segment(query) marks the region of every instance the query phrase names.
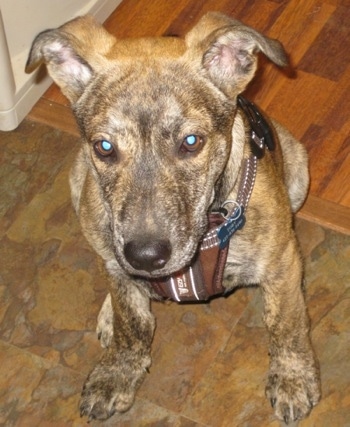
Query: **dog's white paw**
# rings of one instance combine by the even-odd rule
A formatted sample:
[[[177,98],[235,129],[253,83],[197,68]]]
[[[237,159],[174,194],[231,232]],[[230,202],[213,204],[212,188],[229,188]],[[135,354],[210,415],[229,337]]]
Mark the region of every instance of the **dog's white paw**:
[[[111,417],[116,412],[125,412],[131,407],[134,401],[135,391],[131,389],[129,392],[119,389],[116,379],[111,370],[104,367],[99,367],[98,372],[96,369],[92,371],[84,386],[80,403],[80,412],[81,416],[87,416],[89,421],[94,419],[105,420]]]
[[[103,348],[108,348],[112,342],[113,336],[113,311],[111,297],[109,293],[106,297],[98,316],[96,330],[100,343]]]
[[[108,348],[107,352],[99,364],[90,373],[85,383],[82,393],[80,404],[80,412],[81,416],[87,416],[89,421],[94,419],[105,420],[112,416],[116,412],[125,412],[131,407],[134,401],[135,394],[143,379],[151,363],[150,356],[141,356],[129,352],[117,353]]]
[[[306,373],[302,371],[291,374],[287,372],[281,373],[270,373],[266,390],[266,395],[275,411],[276,416],[287,424],[305,418],[319,401],[321,396],[318,374],[315,369]]]

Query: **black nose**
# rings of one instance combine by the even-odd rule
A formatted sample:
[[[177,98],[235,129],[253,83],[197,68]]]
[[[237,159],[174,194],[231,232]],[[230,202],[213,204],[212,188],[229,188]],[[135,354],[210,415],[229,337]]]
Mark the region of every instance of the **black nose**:
[[[131,266],[138,270],[144,270],[150,272],[162,268],[169,261],[171,254],[171,246],[169,240],[155,239],[148,238],[150,239],[134,240],[127,243],[124,248],[124,253],[127,260]]]

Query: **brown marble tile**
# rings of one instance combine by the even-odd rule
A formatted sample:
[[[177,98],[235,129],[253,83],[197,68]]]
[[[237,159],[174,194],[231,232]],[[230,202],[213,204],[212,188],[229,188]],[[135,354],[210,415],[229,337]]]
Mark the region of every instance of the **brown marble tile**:
[[[167,410],[161,407],[156,405],[149,400],[137,398],[131,410],[123,414],[117,414],[108,420],[103,422],[93,421],[88,425],[94,427],[116,427],[114,426],[123,427],[207,427],[207,425],[199,423],[179,414]]]
[[[211,426],[246,426],[277,425],[273,421],[271,408],[265,398],[264,393],[266,374],[268,367],[268,338],[261,320],[261,303],[259,290],[252,290],[245,291],[253,294],[253,298],[247,307],[244,315],[233,330],[226,345],[218,355],[215,361],[211,364],[192,395],[188,400],[184,412],[188,416],[206,423]]]
[[[75,371],[63,367],[45,359],[11,345],[0,341],[0,379],[1,385],[0,424],[8,426],[65,426],[72,425],[79,417],[77,411],[82,375]]]
[[[0,237],[5,232],[19,214],[37,193],[51,187],[53,181],[61,169],[63,163],[69,159],[73,152],[77,149],[79,142],[77,138],[46,126],[25,120],[14,132],[0,132],[1,153],[0,158],[0,186],[1,190],[0,205]]]
[[[244,311],[249,300],[249,295],[243,291],[229,297],[214,300],[209,304],[189,304],[179,305],[175,303],[168,304],[154,303],[153,308],[157,321],[157,327],[153,347],[153,365],[140,392],[140,396],[151,400],[173,411],[180,412],[187,400],[206,371],[214,361],[220,351],[224,348],[232,330]]]

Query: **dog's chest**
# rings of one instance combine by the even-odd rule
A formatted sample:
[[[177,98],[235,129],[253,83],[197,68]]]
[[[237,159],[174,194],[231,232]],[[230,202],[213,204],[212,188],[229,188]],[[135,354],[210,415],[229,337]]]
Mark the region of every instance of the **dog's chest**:
[[[265,261],[264,256],[261,256],[261,250],[253,244],[253,239],[248,239],[245,237],[236,236],[238,237],[233,238],[230,247],[224,272],[224,286],[232,288],[236,286],[258,284],[261,280],[265,267]]]

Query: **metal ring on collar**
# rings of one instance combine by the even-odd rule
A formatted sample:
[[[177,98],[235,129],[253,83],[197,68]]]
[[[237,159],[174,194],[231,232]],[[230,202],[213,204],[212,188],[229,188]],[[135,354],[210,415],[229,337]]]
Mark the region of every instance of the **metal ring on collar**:
[[[241,214],[242,210],[242,207],[237,201],[228,199],[230,200],[226,200],[221,206],[223,209],[226,205],[231,204],[235,205],[234,206],[234,207],[227,215],[223,215],[226,220],[235,220],[239,218]],[[234,217],[231,217],[237,208],[239,209]]]

